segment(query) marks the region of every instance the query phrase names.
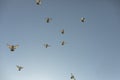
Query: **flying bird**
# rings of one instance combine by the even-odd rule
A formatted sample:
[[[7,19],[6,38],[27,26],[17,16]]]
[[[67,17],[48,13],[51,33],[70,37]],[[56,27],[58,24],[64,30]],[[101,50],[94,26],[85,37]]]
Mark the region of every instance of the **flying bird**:
[[[7,45],[10,50],[10,51],[14,51],[19,45],[8,45],[10,44]]]
[[[47,48],[51,46],[48,44],[44,44],[45,48]]]
[[[72,80],[76,80],[73,74],[71,72],[71,76],[70,79]]]
[[[41,0],[36,0],[36,4],[38,5],[41,4]]]
[[[62,47],[65,43],[63,40],[61,43]]]
[[[61,30],[61,34],[64,34],[64,30],[65,29]]]
[[[81,19],[81,22],[85,22],[85,18],[83,16]]]
[[[53,19],[48,17],[46,20],[46,23],[48,23]]]
[[[20,71],[21,71],[22,68],[23,70],[23,67],[18,65],[16,65],[16,66],[19,72]]]

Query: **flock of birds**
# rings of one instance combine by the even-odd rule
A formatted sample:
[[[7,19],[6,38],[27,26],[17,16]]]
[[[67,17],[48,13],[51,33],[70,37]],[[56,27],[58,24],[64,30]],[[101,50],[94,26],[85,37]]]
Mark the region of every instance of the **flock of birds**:
[[[14,51],[16,51],[14,50],[20,46],[18,45],[13,45],[7,44],[7,45],[11,52],[12,51],[13,52]],[[16,66],[19,72],[20,71],[21,71],[22,68],[23,70],[23,67],[18,65],[16,65]],[[40,5],[41,4],[41,0],[34,0],[36,1],[36,5]],[[48,17],[46,20],[46,23],[48,23],[53,19]],[[71,72],[71,76],[70,79],[75,80],[76,80],[73,74]],[[83,16],[80,20],[81,22],[85,22],[85,18]],[[44,44],[45,48],[47,48],[51,46],[48,44]],[[61,32],[62,36],[65,32],[64,29],[62,29]],[[61,42],[62,47],[65,43],[65,41],[61,41]]]

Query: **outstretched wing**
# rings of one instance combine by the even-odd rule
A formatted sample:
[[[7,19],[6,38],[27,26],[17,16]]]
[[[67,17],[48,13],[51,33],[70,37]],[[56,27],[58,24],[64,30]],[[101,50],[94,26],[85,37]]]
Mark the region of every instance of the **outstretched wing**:
[[[17,49],[15,48],[19,47],[19,45],[15,45],[14,48]]]
[[[25,67],[20,66],[20,69],[23,69]]]
[[[20,66],[16,65],[17,68],[20,68],[18,67]]]
[[[11,49],[13,47],[11,45],[7,44],[7,47]]]

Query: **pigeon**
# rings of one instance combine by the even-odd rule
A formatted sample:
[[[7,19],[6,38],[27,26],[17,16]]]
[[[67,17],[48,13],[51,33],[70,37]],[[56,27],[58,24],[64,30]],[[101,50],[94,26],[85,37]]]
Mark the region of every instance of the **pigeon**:
[[[20,70],[23,69],[23,67],[18,65],[15,66],[18,68],[18,71],[22,71]]]
[[[81,19],[81,22],[85,22],[85,18],[83,16]]]
[[[48,23],[53,19],[48,17],[46,20],[46,23]]]
[[[19,45],[7,45],[10,50],[10,51],[14,51]]]
[[[65,43],[63,40],[61,43],[62,47]]]
[[[64,30],[65,29],[61,30],[61,34],[64,34]]]
[[[45,48],[47,48],[51,46],[48,44],[44,44]]]
[[[36,0],[36,4],[38,5],[41,4],[41,0]]]
[[[71,72],[71,76],[70,79],[72,80],[76,80],[73,74]]]

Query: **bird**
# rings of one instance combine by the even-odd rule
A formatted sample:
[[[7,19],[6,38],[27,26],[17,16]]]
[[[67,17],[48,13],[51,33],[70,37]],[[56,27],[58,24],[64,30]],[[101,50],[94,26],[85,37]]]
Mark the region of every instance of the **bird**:
[[[20,70],[23,69],[23,67],[18,65],[15,66],[18,68],[18,71],[22,71]]]
[[[64,29],[62,29],[61,32],[61,34],[64,34]]]
[[[19,45],[11,45],[7,44],[7,45],[10,50],[10,51],[14,51]]]
[[[48,18],[50,17],[46,18],[46,23],[49,23],[52,19],[53,18]]]
[[[41,4],[41,0],[36,0],[36,4],[38,5]]]
[[[65,43],[63,40],[61,43],[62,47]]]
[[[85,22],[85,18],[83,16],[81,19],[81,22]]]
[[[44,44],[45,48],[47,48],[51,46],[48,44]]]
[[[70,79],[72,80],[76,80],[73,74],[71,72],[71,76]]]

